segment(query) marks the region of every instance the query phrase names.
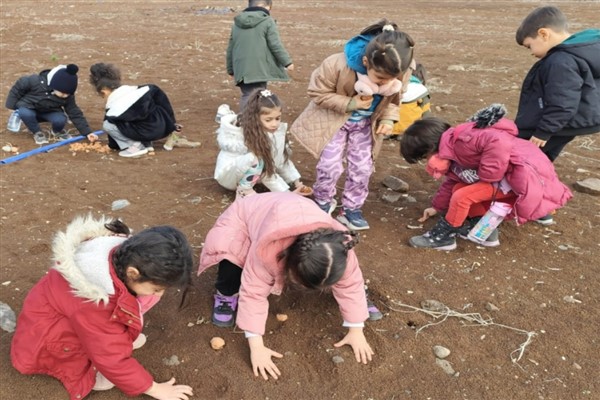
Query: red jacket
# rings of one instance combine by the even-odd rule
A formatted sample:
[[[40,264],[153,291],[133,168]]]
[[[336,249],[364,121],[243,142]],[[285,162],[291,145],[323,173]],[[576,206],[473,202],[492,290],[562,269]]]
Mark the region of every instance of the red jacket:
[[[540,218],[561,207],[573,196],[570,189],[559,180],[552,163],[542,151],[531,142],[517,138],[517,126],[510,120],[503,118],[488,128],[478,129],[474,127],[474,122],[463,123],[443,133],[440,141],[438,154],[440,158],[451,160],[463,167],[476,170],[481,181],[493,183],[501,181],[504,176],[517,196],[512,215],[521,223]],[[433,207],[439,211],[447,210],[452,193],[452,186],[461,181],[452,172],[448,172],[445,180],[436,193],[433,199]]]
[[[26,298],[18,320],[11,347],[11,359],[15,368],[25,374],[46,374],[61,380],[72,400],[84,398],[93,388],[97,370],[129,396],[140,395],[150,388],[154,378],[132,357],[132,343],[141,331],[142,327],[139,303],[117,276],[110,261],[110,255],[114,248],[122,243],[127,238],[112,235],[103,225],[109,220],[94,220],[90,218],[79,218],[72,222],[64,233],[59,233],[54,241],[53,248],[55,264],[48,274],[33,287]]]

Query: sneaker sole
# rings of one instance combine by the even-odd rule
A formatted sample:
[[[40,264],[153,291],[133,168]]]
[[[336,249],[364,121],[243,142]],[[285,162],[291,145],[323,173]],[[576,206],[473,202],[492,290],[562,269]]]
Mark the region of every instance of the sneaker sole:
[[[226,328],[233,327],[235,324],[235,318],[231,318],[233,319],[229,322],[225,322],[216,320],[213,318],[211,318],[211,320],[212,324],[218,327]]]
[[[555,224],[555,222],[552,218],[551,220],[535,220],[535,222],[543,226],[547,226]]]
[[[126,158],[135,158],[139,157],[148,153],[148,150],[146,149],[130,154],[122,154],[122,152],[119,153],[119,156]]]
[[[467,237],[469,236],[464,236],[459,234],[458,237],[460,237],[460,238],[474,243],[485,247],[496,247],[500,245],[500,241],[499,240],[493,241],[489,241],[487,240],[483,242],[474,241],[469,238]]]
[[[368,225],[363,227],[359,227],[352,224],[345,216],[341,215],[336,218],[340,223],[341,223],[347,226],[349,229],[357,231],[360,230],[366,230],[370,229],[370,226]]]
[[[455,250],[457,247],[456,241],[452,244],[444,246],[436,247],[426,247],[417,245],[412,242],[412,239],[410,239],[409,242],[410,245],[415,248],[430,249],[432,249],[442,251],[450,251]]]

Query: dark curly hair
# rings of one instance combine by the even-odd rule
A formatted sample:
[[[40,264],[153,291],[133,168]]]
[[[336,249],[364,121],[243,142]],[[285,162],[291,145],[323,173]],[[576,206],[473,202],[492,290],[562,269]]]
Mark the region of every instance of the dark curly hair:
[[[89,82],[99,94],[103,88],[113,90],[121,86],[121,74],[119,69],[112,64],[100,63],[95,63],[90,68]]]

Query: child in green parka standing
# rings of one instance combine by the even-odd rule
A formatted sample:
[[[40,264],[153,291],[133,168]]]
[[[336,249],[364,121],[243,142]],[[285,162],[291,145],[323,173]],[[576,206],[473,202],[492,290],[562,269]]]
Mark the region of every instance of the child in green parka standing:
[[[226,63],[227,73],[234,77],[235,83],[240,89],[242,94],[239,105],[241,113],[247,101],[249,94],[258,88],[266,89],[268,81],[289,81],[288,71],[292,71],[294,67],[292,60],[281,41],[276,24],[270,14],[273,0],[249,0],[248,7],[241,13],[235,17],[226,54]]]

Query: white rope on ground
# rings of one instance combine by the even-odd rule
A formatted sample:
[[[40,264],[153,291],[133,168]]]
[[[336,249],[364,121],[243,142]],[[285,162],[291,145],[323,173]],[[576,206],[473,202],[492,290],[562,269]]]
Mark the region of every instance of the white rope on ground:
[[[516,363],[521,360],[527,346],[532,343],[533,337],[537,334],[533,331],[528,331],[502,324],[496,323],[491,319],[485,319],[478,313],[461,313],[453,310],[444,305],[442,311],[431,310],[415,307],[391,299],[391,302],[403,308],[424,313],[434,318],[435,319],[442,318],[442,320],[435,322],[431,322],[423,326],[416,330],[416,334],[428,327],[440,324],[449,318],[454,317],[483,326],[496,326],[518,332],[527,336],[526,341],[522,343],[517,349],[513,350],[510,354],[511,362]],[[388,305],[386,305],[390,310],[398,312],[408,312],[400,309],[396,309]]]

